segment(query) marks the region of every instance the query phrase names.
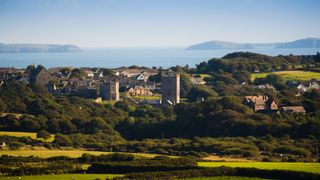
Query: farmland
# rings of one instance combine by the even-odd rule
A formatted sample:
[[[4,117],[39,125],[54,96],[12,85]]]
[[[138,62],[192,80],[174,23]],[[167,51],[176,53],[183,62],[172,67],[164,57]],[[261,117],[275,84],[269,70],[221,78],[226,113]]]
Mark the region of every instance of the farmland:
[[[77,158],[82,156],[82,154],[86,153],[94,155],[109,154],[113,152],[94,151],[80,150],[26,150],[20,149],[22,150],[4,150],[0,151],[0,155],[22,156],[26,157],[29,156],[36,156],[42,158],[47,158],[57,156],[67,156],[73,158]],[[152,158],[159,155],[157,154],[137,153],[129,153],[127,154],[132,154],[138,157],[141,157]]]
[[[261,73],[255,73],[251,74],[251,80],[253,80],[257,78],[261,78],[265,77],[269,74],[274,74],[282,76],[285,80],[298,80],[305,81],[309,80],[313,78],[320,79],[320,73],[316,72],[304,71],[277,71],[279,72]]]
[[[50,135],[52,136],[50,138],[45,140],[46,139],[41,138],[37,138],[37,133],[29,132],[14,132],[4,131],[0,131],[0,136],[7,136],[22,137],[30,137],[30,138],[39,140],[47,142],[52,142],[54,139],[54,135]]]
[[[79,180],[98,179],[103,179],[116,177],[123,176],[119,174],[61,174],[59,175],[48,175],[30,176],[23,176],[5,177],[0,177],[0,180],[8,180],[6,179],[15,180],[21,179],[26,180],[40,180],[44,179],[49,180],[63,180],[72,179]]]
[[[79,180],[98,179],[103,179],[116,177],[123,176],[119,174],[63,174],[61,175],[50,175],[30,176],[23,176],[9,177],[11,178],[5,177],[0,177],[0,180],[8,180],[6,179],[15,180],[21,179],[26,180],[40,180],[44,179],[49,180],[61,180],[72,179]],[[260,178],[247,177],[227,176],[223,176],[222,177],[218,177],[198,178],[191,178],[188,180],[263,180]]]
[[[300,171],[316,173],[320,173],[320,164],[318,163],[312,163],[294,162],[199,162],[198,165],[202,167],[218,167],[222,166],[233,167],[239,167],[252,168],[265,169],[272,170],[270,169],[287,170]]]
[[[153,94],[155,95],[144,95],[132,96],[131,98],[135,99],[146,100],[160,100],[161,96],[157,94]]]
[[[248,177],[232,176],[219,176],[217,177],[212,177],[196,178],[190,178],[187,180],[263,180],[262,178]]]

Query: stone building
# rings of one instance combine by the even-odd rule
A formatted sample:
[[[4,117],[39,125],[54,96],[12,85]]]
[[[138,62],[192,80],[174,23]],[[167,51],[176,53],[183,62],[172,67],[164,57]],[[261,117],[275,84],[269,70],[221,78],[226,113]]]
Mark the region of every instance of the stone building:
[[[135,86],[134,88],[130,88],[128,91],[131,96],[140,95],[152,95],[153,93],[149,90],[148,89],[141,86]]]
[[[180,103],[180,74],[177,73],[172,71],[163,71],[161,75],[161,79],[162,103],[164,104],[175,105],[179,103]]]
[[[35,84],[47,85],[50,81],[54,80],[54,79],[50,73],[48,72],[46,68],[40,65],[39,64],[36,68],[33,66],[29,66],[27,70],[29,73],[30,79],[30,83],[32,84],[37,83]]]
[[[276,102],[271,98],[267,97],[269,96],[262,95],[264,96],[259,95],[257,96],[245,96],[245,101],[244,99],[245,104],[252,108],[255,112],[263,112],[270,113],[278,110],[278,106]]]
[[[289,114],[296,113],[301,113],[305,114],[306,112],[306,111],[303,106],[283,106],[285,107],[281,107],[279,110],[279,113],[291,113]]]
[[[100,85],[100,96],[101,96],[103,100],[108,100],[119,101],[120,97],[119,92],[119,81],[117,80],[113,81],[111,81],[105,82]]]

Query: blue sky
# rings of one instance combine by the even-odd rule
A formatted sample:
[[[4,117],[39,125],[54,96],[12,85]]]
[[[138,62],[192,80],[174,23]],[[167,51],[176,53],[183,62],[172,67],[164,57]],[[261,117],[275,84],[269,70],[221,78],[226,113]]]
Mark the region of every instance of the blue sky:
[[[208,40],[220,40],[240,42],[271,42],[288,41],[308,37],[320,37],[320,0],[314,0],[0,0],[0,42],[5,43],[53,43],[74,44],[84,47],[136,47],[159,46],[184,46]]]

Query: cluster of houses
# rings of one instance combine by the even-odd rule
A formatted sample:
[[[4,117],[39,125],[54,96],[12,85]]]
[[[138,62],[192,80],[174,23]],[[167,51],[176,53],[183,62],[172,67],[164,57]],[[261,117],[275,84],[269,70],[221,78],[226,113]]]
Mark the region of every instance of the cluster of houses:
[[[245,104],[251,108],[252,108],[254,112],[267,113],[265,114],[282,113],[306,113],[306,112],[303,106],[282,106],[278,105],[276,101],[268,96],[264,95],[257,95],[255,96],[245,96],[244,99],[244,104]]]
[[[318,82],[315,80],[309,80],[311,81],[307,81],[299,83],[295,81],[291,81],[287,84],[292,87],[296,87],[298,91],[297,96],[299,96],[305,93],[306,92],[310,91],[314,89],[320,90],[320,86],[319,82]]]
[[[309,81],[300,82],[296,81],[287,81],[287,85],[292,88],[294,88],[298,91],[297,92],[296,96],[300,96],[307,92],[308,92],[314,89],[320,90],[320,82],[316,80],[311,80]],[[268,84],[262,84],[253,86],[254,88],[259,89],[263,89],[270,90],[276,92],[277,90],[273,85],[266,83]]]
[[[162,82],[160,83],[149,81],[149,77],[156,75],[160,72],[156,69],[140,68],[136,67],[132,68],[122,68],[112,69],[110,75],[110,69],[108,69],[108,73],[104,73],[105,69],[95,68],[85,68],[73,69],[69,67],[53,68],[47,70],[44,66],[38,65],[40,66],[29,65],[26,69],[4,68],[0,68],[0,87],[4,82],[11,81],[19,81],[28,84],[40,84],[48,88],[48,91],[53,94],[68,95],[74,95],[86,98],[91,98],[96,99],[96,102],[103,100],[109,100],[118,101],[120,98],[120,91],[128,93],[131,97],[144,95],[145,96],[149,96],[153,95],[153,92],[162,92],[162,99],[151,102],[145,102],[149,104],[167,104],[174,105],[180,102],[180,74],[170,71],[162,73]],[[128,97],[123,97],[134,103],[138,103],[135,100]]]
[[[0,68],[0,85],[7,81],[19,81],[28,84],[36,83],[48,87],[48,91],[53,94],[76,95],[87,98],[93,98],[102,97],[102,99],[119,100],[119,90],[128,91],[132,95],[152,95],[152,92],[161,86],[148,80],[149,76],[152,76],[158,74],[158,69],[134,68],[124,68],[112,69],[112,76],[103,74],[103,69],[97,68],[79,68],[80,76],[74,76],[73,73],[78,73],[73,71],[73,69],[68,67],[54,68],[47,69],[41,65],[37,66],[31,65],[25,69],[5,68]],[[117,95],[106,96],[106,91],[108,95],[114,91],[118,91]]]
[[[31,65],[25,69],[5,68],[0,68],[0,88],[5,81],[19,81],[28,84],[36,83],[48,87],[48,91],[53,94],[72,95],[80,96],[86,98],[90,98],[104,100],[111,100],[118,101],[120,98],[120,91],[128,93],[131,97],[138,96],[152,96],[156,92],[162,92],[162,99],[154,102],[145,102],[149,104],[165,104],[174,105],[180,102],[180,74],[170,71],[163,71],[161,75],[161,83],[150,82],[148,77],[157,75],[159,73],[157,69],[139,68],[121,68],[113,69],[111,74],[104,73],[104,69],[96,68],[85,68],[73,69],[68,67],[54,68],[47,69],[41,65],[37,66]],[[288,106],[278,105],[274,99],[264,95],[257,95],[255,96],[246,96],[243,103],[252,108],[254,112],[271,113],[279,113],[283,112],[296,113],[305,113],[304,106]],[[317,81],[313,80],[305,83],[300,83],[293,81],[289,82],[288,86],[296,87],[300,95],[313,89],[320,89],[320,85]],[[261,89],[277,90],[274,86],[267,84],[263,84],[254,87]],[[201,77],[192,77],[192,84],[206,84]],[[132,98],[127,100],[137,103]]]

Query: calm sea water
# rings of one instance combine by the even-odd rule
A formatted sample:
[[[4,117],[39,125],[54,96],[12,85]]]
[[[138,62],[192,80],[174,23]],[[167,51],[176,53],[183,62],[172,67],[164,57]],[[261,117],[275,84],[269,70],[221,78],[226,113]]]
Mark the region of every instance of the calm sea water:
[[[244,50],[185,50],[181,48],[106,48],[104,49],[86,49],[82,52],[76,53],[38,53],[4,54],[0,54],[0,67],[9,67],[24,68],[31,64],[41,64],[47,67],[59,67],[63,66],[84,67],[102,67],[111,68],[124,66],[136,65],[150,67],[155,66],[164,68],[179,65],[183,66],[187,64],[191,67],[195,67],[195,65],[215,57],[221,57],[229,53],[239,51],[247,51],[265,54],[268,55],[286,55],[290,54],[299,55],[305,55],[316,54],[320,49],[275,49],[267,48]]]

